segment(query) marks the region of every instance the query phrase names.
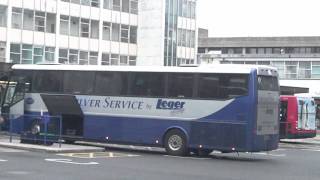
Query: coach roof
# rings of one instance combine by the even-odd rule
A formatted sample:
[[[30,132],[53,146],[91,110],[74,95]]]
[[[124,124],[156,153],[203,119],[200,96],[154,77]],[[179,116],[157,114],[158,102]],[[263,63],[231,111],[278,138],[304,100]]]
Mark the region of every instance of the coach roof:
[[[272,67],[267,66],[245,65],[234,65],[226,64],[208,65],[204,65],[196,67],[175,67],[153,66],[108,66],[86,65],[65,65],[63,64],[45,65],[17,64],[12,66],[12,69],[27,70],[54,70],[69,71],[67,70],[74,71],[111,71],[134,72],[169,72],[192,73],[235,73],[246,74],[250,73],[254,69],[269,69],[275,71],[277,70]]]

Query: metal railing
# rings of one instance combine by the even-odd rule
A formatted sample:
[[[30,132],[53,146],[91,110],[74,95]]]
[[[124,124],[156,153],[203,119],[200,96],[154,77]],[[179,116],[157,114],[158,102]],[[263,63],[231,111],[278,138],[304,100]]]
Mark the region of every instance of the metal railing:
[[[59,147],[61,147],[62,137],[62,116],[38,115],[28,115],[6,114],[1,114],[0,126],[0,130],[2,134],[6,134],[9,138],[9,142],[12,143],[14,138],[20,137],[20,142],[23,143],[50,145],[54,143],[59,143]]]

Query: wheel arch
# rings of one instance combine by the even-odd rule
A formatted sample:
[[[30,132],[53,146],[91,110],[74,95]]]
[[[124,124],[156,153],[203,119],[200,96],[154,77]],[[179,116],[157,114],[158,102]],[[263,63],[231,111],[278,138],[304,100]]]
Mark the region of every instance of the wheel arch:
[[[168,128],[167,128],[163,134],[162,137],[161,142],[163,147],[165,143],[165,138],[168,132],[173,131],[171,130],[176,130],[180,131],[185,135],[186,139],[187,146],[189,143],[189,136],[187,132],[183,127],[177,126],[172,126]]]

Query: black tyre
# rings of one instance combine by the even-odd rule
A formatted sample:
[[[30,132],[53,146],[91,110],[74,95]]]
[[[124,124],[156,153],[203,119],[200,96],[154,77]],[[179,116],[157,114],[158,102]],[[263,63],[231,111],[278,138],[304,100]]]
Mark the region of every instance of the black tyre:
[[[183,156],[187,155],[188,151],[186,135],[180,130],[177,129],[171,130],[165,134],[164,144],[166,151],[169,155],[178,156]]]

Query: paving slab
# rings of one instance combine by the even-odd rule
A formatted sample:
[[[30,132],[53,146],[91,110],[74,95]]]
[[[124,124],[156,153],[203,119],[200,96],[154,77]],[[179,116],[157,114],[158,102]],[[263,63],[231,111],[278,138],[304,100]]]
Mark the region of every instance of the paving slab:
[[[0,138],[0,147],[2,147],[16,149],[31,151],[39,152],[54,153],[72,153],[91,152],[101,152],[105,151],[105,148],[101,147],[87,146],[83,145],[69,144],[63,144],[55,143],[53,145],[47,146],[49,145],[44,145],[28,144],[20,143],[20,139],[13,139],[12,142],[9,142],[9,139],[5,138]]]

